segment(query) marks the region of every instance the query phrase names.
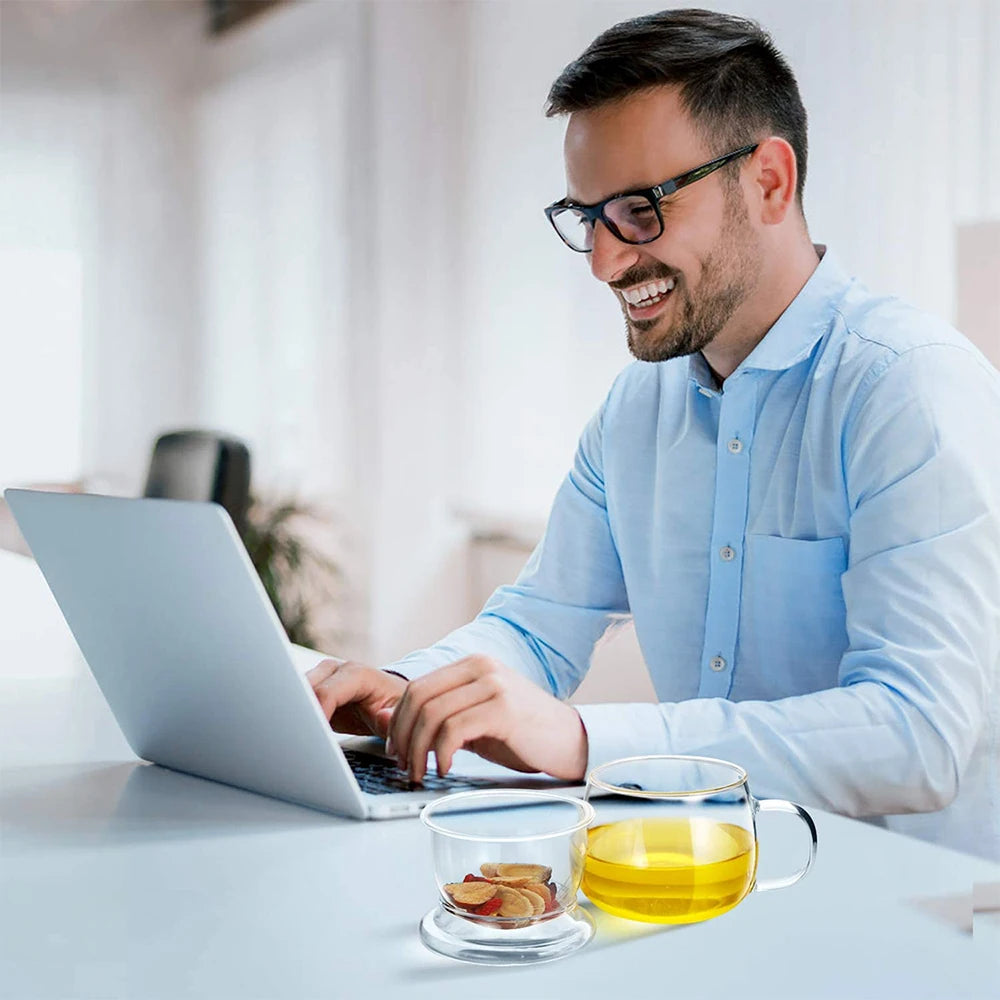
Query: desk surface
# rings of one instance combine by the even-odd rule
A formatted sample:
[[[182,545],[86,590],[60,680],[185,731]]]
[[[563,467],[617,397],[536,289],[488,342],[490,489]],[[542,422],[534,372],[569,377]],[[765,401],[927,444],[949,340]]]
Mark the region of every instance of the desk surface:
[[[992,998],[1000,981],[1000,923],[995,914],[972,914],[974,885],[1000,881],[999,866],[840,817],[816,812],[820,848],[815,869],[802,883],[790,889],[752,896],[730,913],[707,923],[672,930],[628,923],[594,910],[598,933],[588,948],[567,959],[529,969],[487,969],[455,963],[427,952],[418,940],[417,923],[435,899],[428,833],[416,819],[364,823],[342,820],[138,762],[131,754],[89,674],[50,658],[68,655],[61,640],[43,643],[29,633],[19,654],[10,641],[0,649],[40,664],[37,678],[0,678],[0,997],[14,1000],[41,998],[334,998],[363,996],[422,998],[604,997],[609,994],[689,997]],[[777,874],[797,865],[804,848],[802,831],[792,816],[761,816],[762,875]],[[31,587],[2,588],[14,575],[38,572],[0,559],[0,596],[22,603]],[[15,633],[10,604],[0,605],[0,631]]]

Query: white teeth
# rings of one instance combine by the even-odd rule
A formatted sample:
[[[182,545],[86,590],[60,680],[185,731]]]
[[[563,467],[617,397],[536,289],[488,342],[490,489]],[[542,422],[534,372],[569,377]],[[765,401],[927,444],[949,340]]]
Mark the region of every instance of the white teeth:
[[[637,305],[641,308],[648,308],[660,302],[666,296],[660,295],[656,295],[643,300]]]
[[[656,299],[670,291],[675,287],[675,279],[669,278],[622,291],[622,295],[629,304],[636,305],[648,299]]]

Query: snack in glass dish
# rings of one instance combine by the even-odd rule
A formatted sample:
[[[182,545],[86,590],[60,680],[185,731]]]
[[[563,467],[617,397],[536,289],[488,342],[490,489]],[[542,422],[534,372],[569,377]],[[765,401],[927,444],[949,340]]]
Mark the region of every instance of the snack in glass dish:
[[[552,918],[563,912],[558,885],[551,881],[552,870],[549,866],[527,863],[502,863],[488,862],[480,865],[480,874],[467,873],[461,882],[447,883],[443,886],[445,906],[467,919],[494,918],[498,927],[509,929]]]
[[[487,964],[526,964],[560,958],[589,942],[595,930],[591,916],[577,905],[587,840],[587,827],[594,817],[593,807],[582,800],[543,791],[491,790],[447,795],[426,806],[420,818],[431,832],[435,879],[440,901],[420,922],[421,939],[432,951],[465,961]]]

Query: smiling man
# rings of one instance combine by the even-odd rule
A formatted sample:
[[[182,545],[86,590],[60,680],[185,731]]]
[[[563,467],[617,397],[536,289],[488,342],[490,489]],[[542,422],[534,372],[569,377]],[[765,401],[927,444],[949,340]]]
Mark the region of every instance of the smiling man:
[[[806,116],[792,72],[767,35],[753,21],[684,9],[626,21],[605,32],[556,79],[549,96],[548,114],[568,117],[565,139],[567,196],[545,210],[556,232],[619,300],[635,362],[621,373],[581,437],[574,464],[555,499],[545,536],[515,584],[498,589],[475,621],[385,670],[326,661],[309,675],[322,705],[340,731],[387,733],[391,750],[419,781],[431,750],[443,772],[460,746],[519,769],[579,780],[594,765],[631,754],[682,753],[724,757],[747,767],[758,794],[793,798],[1000,859],[997,674],[1000,661],[1000,377],[970,343],[944,323],[897,300],[873,295],[810,239],[802,206],[806,164]],[[632,616],[659,704],[569,706],[566,701],[587,671],[595,642],[625,616]]]

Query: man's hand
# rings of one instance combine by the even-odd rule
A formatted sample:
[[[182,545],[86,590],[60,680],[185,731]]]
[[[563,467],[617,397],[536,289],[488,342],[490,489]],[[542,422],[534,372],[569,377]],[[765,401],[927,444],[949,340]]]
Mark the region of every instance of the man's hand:
[[[409,772],[411,780],[420,781],[426,772],[428,751],[435,751],[439,776],[449,771],[456,750],[466,748],[489,760],[517,770],[529,772],[542,771],[561,779],[584,779],[589,746],[580,714],[505,665],[485,656],[471,656],[408,683],[391,717],[387,748]]]
[[[306,674],[325,714],[331,721],[332,728],[343,733],[385,736],[391,715],[407,684],[405,679],[359,663],[324,660]]]

